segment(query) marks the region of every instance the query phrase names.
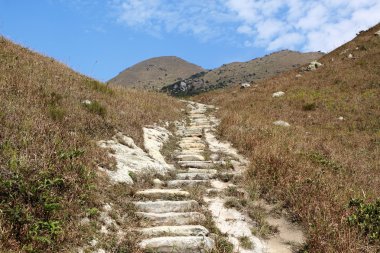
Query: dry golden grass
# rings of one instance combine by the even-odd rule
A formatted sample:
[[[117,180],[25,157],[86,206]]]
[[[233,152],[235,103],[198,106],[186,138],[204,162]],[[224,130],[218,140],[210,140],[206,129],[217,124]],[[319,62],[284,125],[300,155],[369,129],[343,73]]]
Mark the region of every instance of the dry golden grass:
[[[68,245],[74,245],[83,239],[78,228],[78,218],[83,217],[89,208],[98,207],[102,201],[101,193],[106,192],[96,172],[98,165],[109,163],[106,153],[96,146],[96,141],[108,138],[120,131],[132,137],[138,144],[142,144],[142,125],[176,119],[180,114],[180,103],[166,96],[147,92],[109,88],[103,84],[79,74],[50,58],[41,56],[0,37],[0,235],[0,252],[24,251],[37,252],[59,252]],[[92,100],[92,105],[83,105],[84,100]]]
[[[265,198],[272,201],[281,201],[294,215],[294,219],[303,225],[308,236],[306,252],[380,252],[379,240],[371,240],[356,226],[350,226],[347,221],[353,211],[348,205],[351,198],[363,199],[367,203],[374,202],[380,195],[380,38],[373,34],[380,29],[380,24],[367,31],[362,33],[356,39],[320,59],[324,66],[314,72],[302,72],[302,78],[296,78],[297,71],[291,71],[258,84],[256,88],[240,90],[236,87],[222,91],[217,91],[198,96],[195,100],[220,106],[219,115],[222,121],[219,130],[221,136],[233,142],[239,150],[249,157],[252,163],[248,173],[248,178],[251,191],[256,190]],[[291,128],[280,128],[271,123],[277,120],[285,120],[291,124]],[[280,98],[272,98],[272,93],[282,90],[287,94]],[[355,57],[352,59],[347,58],[350,53]],[[341,116],[345,117],[343,121],[337,119]]]

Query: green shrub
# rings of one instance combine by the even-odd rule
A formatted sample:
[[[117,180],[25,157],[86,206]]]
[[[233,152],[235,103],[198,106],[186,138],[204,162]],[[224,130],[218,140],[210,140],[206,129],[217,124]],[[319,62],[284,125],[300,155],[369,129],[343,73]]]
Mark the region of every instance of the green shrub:
[[[114,94],[114,91],[107,86],[107,85],[102,83],[95,80],[86,80],[86,85],[90,87],[94,90],[98,92],[107,94],[112,95]]]
[[[302,109],[305,111],[314,111],[316,108],[316,104],[314,103],[307,103],[303,105]]]
[[[374,202],[365,204],[363,199],[352,199],[349,203],[349,207],[354,209],[353,213],[348,217],[348,223],[353,226],[358,226],[364,235],[368,236],[371,241],[380,241],[380,199],[378,199]]]
[[[61,121],[63,120],[66,113],[65,110],[57,106],[53,105],[52,105],[48,107],[49,115],[53,120],[57,121]]]
[[[106,108],[100,104],[100,103],[96,101],[92,101],[91,103],[85,103],[83,104],[86,109],[90,112],[98,115],[102,117],[104,117],[106,113]]]

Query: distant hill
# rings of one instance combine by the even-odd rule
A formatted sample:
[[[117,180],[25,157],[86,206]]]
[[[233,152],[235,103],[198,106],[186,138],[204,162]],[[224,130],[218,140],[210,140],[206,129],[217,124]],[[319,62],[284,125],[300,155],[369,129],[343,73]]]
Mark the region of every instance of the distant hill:
[[[174,56],[164,56],[149,59],[136,64],[126,69],[108,82],[112,85],[115,85],[134,88],[151,89],[158,90],[164,86],[186,78],[197,73],[205,70],[201,67]]]
[[[260,81],[292,69],[297,68],[313,60],[317,60],[325,54],[318,52],[306,53],[284,50],[259,58],[246,62],[237,62],[221,65],[223,66],[207,72],[206,71],[198,73],[184,80],[177,81],[170,85],[164,87],[162,91],[170,93],[172,95],[191,95],[236,84],[247,82],[251,83]]]

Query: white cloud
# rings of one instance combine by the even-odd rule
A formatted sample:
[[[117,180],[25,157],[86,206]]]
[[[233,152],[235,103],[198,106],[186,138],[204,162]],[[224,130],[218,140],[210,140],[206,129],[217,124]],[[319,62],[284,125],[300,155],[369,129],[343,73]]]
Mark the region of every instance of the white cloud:
[[[358,31],[369,28],[380,21],[380,1],[376,0],[321,0],[317,1],[303,0],[213,0],[203,1],[183,0],[179,1],[167,0],[109,0],[117,14],[117,20],[126,25],[152,34],[161,35],[167,33],[176,33],[192,35],[202,40],[219,39],[237,42],[248,47],[262,47],[270,51],[287,48],[305,51],[329,51],[353,38]]]
[[[164,0],[111,0],[111,5],[117,13],[117,21],[128,26],[145,31],[152,34],[158,34],[174,32],[193,35],[203,40],[220,37],[226,32],[224,24],[232,23],[234,18],[229,12],[228,8],[222,4],[223,0],[208,0],[208,2],[187,0],[178,1]],[[229,26],[227,28],[234,32]]]

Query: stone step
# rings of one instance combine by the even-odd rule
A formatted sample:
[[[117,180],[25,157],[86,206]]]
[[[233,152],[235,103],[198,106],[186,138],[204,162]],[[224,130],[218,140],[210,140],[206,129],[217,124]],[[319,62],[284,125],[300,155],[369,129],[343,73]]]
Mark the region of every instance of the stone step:
[[[204,150],[198,149],[190,149],[186,150],[183,150],[179,152],[175,153],[175,157],[178,156],[184,155],[185,156],[195,155],[199,155],[203,156],[204,152]]]
[[[144,212],[157,213],[178,212],[187,212],[196,210],[199,206],[198,202],[194,200],[189,200],[187,201],[160,201],[134,202],[134,204],[139,211]]]
[[[190,141],[203,141],[202,138],[198,137],[184,137],[182,138],[181,139],[181,140]]]
[[[168,187],[177,187],[194,186],[205,185],[205,186],[209,185],[209,180],[171,180],[167,182]]]
[[[183,180],[187,180],[185,179],[192,180],[196,179],[201,180],[205,180],[215,178],[216,174],[195,172],[189,172],[185,173],[179,173],[176,175],[176,179]]]
[[[148,239],[144,240],[139,243],[139,247],[145,251],[151,252],[164,253],[203,253],[210,252],[214,247],[215,243],[213,239],[207,237],[199,236],[183,236],[179,237],[160,237]]]
[[[183,136],[188,137],[200,137],[204,134],[202,132],[198,133],[191,133],[185,132],[184,131]]]
[[[217,174],[218,171],[214,169],[206,169],[192,168],[188,168],[187,172],[190,173],[204,173]]]
[[[200,155],[192,154],[183,154],[181,155],[177,155],[176,158],[183,161],[203,161],[205,160],[204,156]]]
[[[139,232],[145,237],[150,237],[169,236],[206,236],[210,233],[209,232],[206,228],[200,225],[184,225],[180,226],[160,226],[140,229]]]
[[[139,212],[134,213],[140,218],[144,219],[144,220],[149,222],[149,224],[154,226],[171,225],[186,225],[199,224],[200,222],[204,222],[206,218],[205,217],[202,213],[196,212],[177,212],[159,213]]]
[[[181,167],[185,167],[190,168],[188,167],[197,168],[206,169],[214,166],[216,165],[212,162],[210,161],[178,161],[178,163]]]
[[[183,148],[181,149],[194,148],[203,149],[207,146],[205,144],[201,143],[179,143],[179,147]]]
[[[145,190],[139,191],[134,194],[138,197],[143,197],[153,199],[162,199],[185,198],[190,196],[190,193],[186,191],[184,191],[180,189],[147,189]]]

